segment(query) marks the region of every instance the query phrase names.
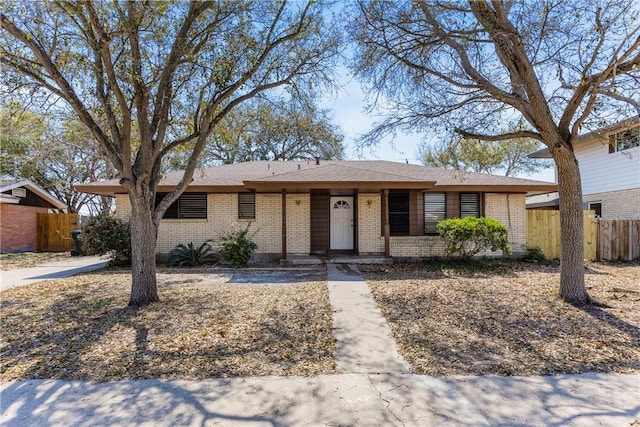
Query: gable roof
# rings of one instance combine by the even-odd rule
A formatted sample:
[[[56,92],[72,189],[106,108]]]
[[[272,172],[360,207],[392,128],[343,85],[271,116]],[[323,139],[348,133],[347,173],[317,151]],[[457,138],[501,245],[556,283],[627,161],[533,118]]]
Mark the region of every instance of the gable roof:
[[[23,178],[21,179],[4,179],[0,180],[0,193],[4,193],[13,189],[23,187],[28,189],[39,197],[45,200],[58,209],[66,209],[67,205],[53,196],[41,187],[28,179]],[[7,203],[18,203],[19,199],[14,196],[7,194],[2,194],[2,202]]]
[[[378,160],[372,161],[360,160],[358,161],[321,161],[319,165],[306,161],[256,161],[218,166],[195,171],[192,182],[187,189],[188,192],[238,192],[250,190],[264,192],[275,192],[287,189],[298,191],[305,191],[313,189],[331,189],[348,188],[363,191],[378,191],[382,189],[411,189],[451,191],[491,191],[506,192],[555,191],[557,187],[556,183],[452,170]],[[109,195],[127,192],[116,179],[108,181],[85,184],[75,186],[76,190],[91,193]],[[182,171],[169,172],[160,182],[158,188],[159,192],[169,191],[178,183],[182,176]]]
[[[640,126],[640,116],[636,116],[612,124],[608,126],[592,131],[582,135],[578,136],[574,144],[575,145],[598,138],[604,140],[608,138],[610,134],[611,134],[638,126]],[[528,158],[552,158],[548,148],[545,148],[529,154]]]

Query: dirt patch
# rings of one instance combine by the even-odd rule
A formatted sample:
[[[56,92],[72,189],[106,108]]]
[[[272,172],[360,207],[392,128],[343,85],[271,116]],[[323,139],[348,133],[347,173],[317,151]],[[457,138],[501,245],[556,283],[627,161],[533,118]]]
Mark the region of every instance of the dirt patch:
[[[406,264],[387,266],[369,266],[361,268],[391,327],[401,353],[410,364],[414,373],[437,375],[465,375],[486,374],[509,375],[534,375],[589,372],[638,372],[640,368],[640,265],[592,263],[587,266],[586,283],[591,296],[614,307],[610,309],[576,308],[558,300],[559,269],[557,265],[538,266],[522,263],[494,262],[474,263],[471,268],[452,265]]]
[[[25,268],[29,268],[48,263],[53,262],[69,260],[71,258],[69,252],[59,252],[55,253],[51,252],[25,252],[23,253],[4,253],[0,254],[0,270],[5,271]]]
[[[335,341],[331,333],[332,317],[325,280],[319,280],[270,286],[266,284],[228,283],[233,275],[202,270],[158,273],[158,285],[161,302],[139,309],[126,307],[130,286],[130,272],[112,270],[59,280],[41,282],[1,292],[0,381],[35,378],[83,379],[97,381],[140,379],[144,378],[195,379],[218,377],[271,375],[311,375],[335,373],[337,369],[332,357],[335,350]]]

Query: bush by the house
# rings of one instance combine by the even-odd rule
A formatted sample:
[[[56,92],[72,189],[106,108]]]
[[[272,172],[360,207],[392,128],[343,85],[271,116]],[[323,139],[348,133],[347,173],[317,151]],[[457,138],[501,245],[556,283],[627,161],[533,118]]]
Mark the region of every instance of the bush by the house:
[[[109,265],[129,265],[131,262],[131,236],[129,223],[122,220],[106,214],[102,214],[91,218],[82,226],[82,249],[89,255],[109,256]]]
[[[445,241],[447,246],[447,253],[454,255],[458,255],[466,258],[470,258],[480,253],[490,249],[492,251],[500,250],[506,255],[511,254],[511,249],[508,243],[508,235],[507,228],[501,223],[495,219],[482,217],[478,218],[474,217],[467,217],[463,218],[452,218],[443,220],[438,223],[437,228],[440,235]]]
[[[184,266],[194,267],[207,264],[215,264],[218,260],[218,255],[210,244],[211,240],[207,240],[198,247],[197,247],[191,242],[186,245],[182,244],[177,245],[171,252],[169,256],[168,263],[169,266],[185,267]]]
[[[545,256],[543,251],[538,247],[529,247],[531,248],[526,248],[524,256],[522,258],[523,261],[531,263],[540,264],[547,262],[546,256]]]
[[[234,267],[241,267],[246,266],[251,258],[252,254],[257,247],[256,243],[252,241],[248,235],[250,224],[245,229],[233,229],[225,235],[221,237],[220,248],[220,254],[222,259],[230,263]]]

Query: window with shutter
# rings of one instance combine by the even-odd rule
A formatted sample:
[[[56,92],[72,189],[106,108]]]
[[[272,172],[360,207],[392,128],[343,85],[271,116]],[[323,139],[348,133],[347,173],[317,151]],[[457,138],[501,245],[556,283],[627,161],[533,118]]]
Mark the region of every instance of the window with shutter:
[[[207,219],[207,196],[203,193],[183,193],[178,200],[178,216],[182,219]]]
[[[389,204],[389,217],[390,235],[409,235],[409,191],[391,191],[388,196]]]
[[[437,227],[438,222],[446,218],[446,193],[424,193],[424,216],[425,234],[438,234]]]
[[[480,217],[480,193],[460,193],[460,217],[463,218],[469,216],[476,217]]]
[[[207,219],[207,193],[183,193],[165,212],[162,219]],[[156,196],[155,206],[157,207],[161,200],[165,197],[167,193],[158,193]]]
[[[255,219],[255,193],[238,193],[238,218],[243,219]]]

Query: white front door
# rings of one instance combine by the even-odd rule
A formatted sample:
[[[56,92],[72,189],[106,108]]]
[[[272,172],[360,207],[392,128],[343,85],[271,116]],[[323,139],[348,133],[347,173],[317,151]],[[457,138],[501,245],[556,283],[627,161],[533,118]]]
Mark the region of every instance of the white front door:
[[[354,250],[354,214],[353,197],[330,197],[330,249],[335,250]]]

